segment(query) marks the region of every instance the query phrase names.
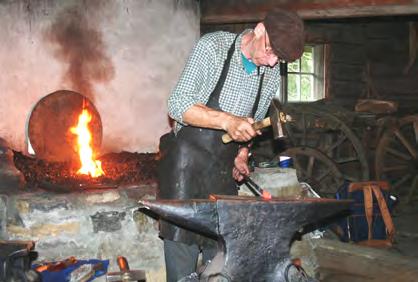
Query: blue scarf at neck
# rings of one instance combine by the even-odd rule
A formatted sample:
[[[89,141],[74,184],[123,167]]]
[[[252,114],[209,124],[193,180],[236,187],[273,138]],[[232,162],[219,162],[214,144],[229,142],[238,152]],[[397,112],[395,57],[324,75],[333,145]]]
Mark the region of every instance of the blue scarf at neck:
[[[242,61],[243,65],[245,70],[247,74],[249,74],[255,70],[257,66],[251,61],[245,57],[243,53],[241,51]]]

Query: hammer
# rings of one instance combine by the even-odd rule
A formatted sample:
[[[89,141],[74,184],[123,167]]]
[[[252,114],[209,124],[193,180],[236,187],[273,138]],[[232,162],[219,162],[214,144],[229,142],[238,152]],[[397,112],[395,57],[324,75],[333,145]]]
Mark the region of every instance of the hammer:
[[[282,124],[288,122],[286,121],[291,121],[291,117],[285,114],[281,109],[281,104],[277,99],[273,99],[271,103],[269,113],[269,117],[266,118],[260,121],[256,122],[252,125],[254,130],[258,130],[272,125],[274,139],[281,138],[285,136],[283,126]],[[222,140],[224,144],[234,141],[228,133],[227,133],[222,136]]]
[[[145,282],[146,280],[145,272],[140,270],[130,270],[128,263],[126,258],[122,256],[118,256],[117,259],[117,263],[120,269],[120,272],[116,272],[108,273],[106,277],[106,281],[109,282],[128,282],[134,281]]]

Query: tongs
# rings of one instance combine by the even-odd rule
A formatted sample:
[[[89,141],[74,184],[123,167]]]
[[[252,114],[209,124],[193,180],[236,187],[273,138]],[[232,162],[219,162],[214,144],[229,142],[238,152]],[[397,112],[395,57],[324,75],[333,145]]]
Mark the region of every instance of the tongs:
[[[258,197],[262,197],[264,199],[268,200],[272,198],[272,195],[267,191],[263,189],[248,176],[244,176],[244,181],[245,185],[249,188],[254,195]]]

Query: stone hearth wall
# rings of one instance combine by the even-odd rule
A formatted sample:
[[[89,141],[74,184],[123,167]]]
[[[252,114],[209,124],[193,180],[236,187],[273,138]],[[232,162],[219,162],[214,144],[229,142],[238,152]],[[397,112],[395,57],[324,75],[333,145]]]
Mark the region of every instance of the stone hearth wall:
[[[155,187],[142,187],[128,187],[105,191],[83,192],[77,192],[66,194],[59,194],[42,191],[21,192],[13,195],[0,195],[0,215],[3,237],[9,240],[34,240],[36,245],[35,249],[39,255],[38,261],[44,260],[48,261],[59,260],[74,256],[78,259],[88,259],[97,258],[110,260],[110,268],[117,272],[116,257],[123,254],[128,260],[131,268],[145,270],[152,281],[157,281],[164,276],[164,270],[162,242],[158,237],[158,229],[157,222],[137,211],[137,200],[146,198],[151,199],[155,197]],[[7,206],[7,213],[3,208]]]
[[[0,137],[0,240],[30,240],[35,242],[35,249],[39,256],[37,261],[47,261],[62,260],[74,255],[78,259],[91,259],[96,258],[110,261],[110,271],[118,271],[116,256],[121,255],[127,258],[131,269],[140,269],[145,270],[149,281],[161,282],[165,281],[162,240],[158,239],[158,226],[156,221],[139,212],[137,202],[141,199],[155,199],[156,185],[127,186],[116,189],[102,190],[75,191],[70,193],[58,193],[40,189],[33,189],[25,188],[22,174],[14,167],[12,159],[13,154]]]

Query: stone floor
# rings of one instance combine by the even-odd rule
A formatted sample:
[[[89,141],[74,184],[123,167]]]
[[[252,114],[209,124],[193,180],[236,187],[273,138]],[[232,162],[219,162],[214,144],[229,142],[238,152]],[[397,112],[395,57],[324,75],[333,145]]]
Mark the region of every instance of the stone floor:
[[[335,282],[392,281],[401,282],[418,281],[418,203],[417,202],[404,206],[397,206],[393,214],[393,219],[396,230],[395,241],[393,247],[386,249],[380,249],[360,246],[353,243],[343,243],[338,240],[334,233],[327,231],[323,234],[323,239],[312,239],[310,234],[304,236],[302,241],[295,241],[292,247],[292,252],[293,257],[301,258],[305,269],[309,274],[324,282]]]

